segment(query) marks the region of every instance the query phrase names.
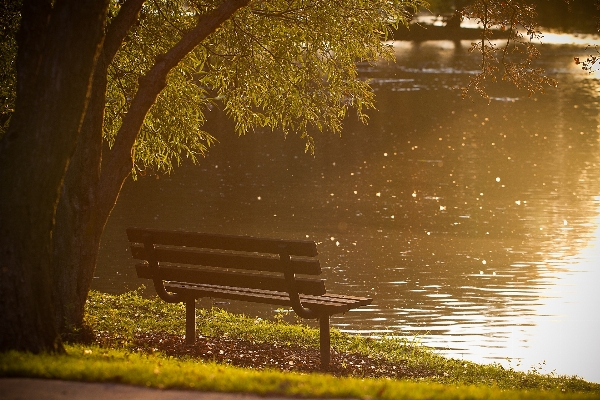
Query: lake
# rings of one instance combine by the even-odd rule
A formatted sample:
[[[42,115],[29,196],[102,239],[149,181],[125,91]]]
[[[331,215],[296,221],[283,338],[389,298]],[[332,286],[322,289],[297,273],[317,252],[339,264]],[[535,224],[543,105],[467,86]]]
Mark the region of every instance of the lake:
[[[340,330],[371,336],[401,336],[426,344],[451,357],[485,363],[498,362],[515,369],[572,374],[600,383],[600,196],[600,73],[588,75],[573,64],[573,57],[586,56],[581,44],[545,44],[540,64],[560,85],[534,97],[506,86],[490,89],[490,101],[479,98],[462,100],[460,89],[477,70],[478,57],[468,52],[468,43],[437,42],[414,43],[394,42],[398,63],[359,66],[362,78],[370,79],[377,96],[377,110],[371,111],[369,125],[362,125],[351,115],[346,122],[341,136],[315,133],[316,154],[305,154],[302,139],[262,130],[239,138],[217,110],[209,112],[210,130],[220,141],[196,167],[186,162],[169,176],[146,176],[127,181],[104,233],[93,288],[117,294],[150,282],[136,278],[124,228],[132,226],[316,240],[329,291],[374,297],[373,305],[332,318],[332,324]],[[274,317],[273,308],[203,299],[201,306],[215,306],[264,317]]]

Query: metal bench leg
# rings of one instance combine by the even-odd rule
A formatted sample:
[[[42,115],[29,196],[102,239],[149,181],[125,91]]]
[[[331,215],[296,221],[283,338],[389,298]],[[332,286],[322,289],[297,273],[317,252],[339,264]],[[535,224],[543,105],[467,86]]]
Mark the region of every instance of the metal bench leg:
[[[196,329],[195,331],[196,325],[195,300],[195,298],[187,298],[185,304],[186,302],[186,345],[192,345],[195,343]]]
[[[326,369],[329,365],[330,361],[330,334],[329,315],[323,315],[319,317],[320,323],[320,345],[321,367],[322,369]]]

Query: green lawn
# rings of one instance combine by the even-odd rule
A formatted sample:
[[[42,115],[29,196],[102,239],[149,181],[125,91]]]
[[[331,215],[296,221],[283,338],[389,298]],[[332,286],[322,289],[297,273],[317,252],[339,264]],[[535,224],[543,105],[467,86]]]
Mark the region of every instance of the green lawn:
[[[343,397],[397,399],[507,399],[600,398],[600,385],[574,377],[541,374],[534,370],[527,373],[519,372],[496,365],[483,365],[445,358],[411,341],[392,339],[374,340],[343,334],[334,330],[332,334],[332,346],[339,352],[357,353],[418,370],[430,371],[427,377],[398,379],[353,377],[337,378],[328,374],[279,372],[273,369],[260,370],[236,367],[203,360],[186,355],[170,356],[157,351],[140,350],[135,338],[142,333],[184,334],[184,308],[180,305],[167,304],[157,299],[143,299],[136,291],[117,296],[91,292],[88,304],[87,323],[94,331],[96,340],[89,344],[67,344],[67,355],[36,355],[13,352],[0,354],[0,376],[38,377],[90,381],[109,381],[164,388],[184,388],[201,390],[242,392],[310,397]],[[197,310],[198,333],[205,336],[226,337],[279,346],[296,344],[308,349],[318,347],[318,330],[302,325],[235,315],[217,309],[213,310]]]

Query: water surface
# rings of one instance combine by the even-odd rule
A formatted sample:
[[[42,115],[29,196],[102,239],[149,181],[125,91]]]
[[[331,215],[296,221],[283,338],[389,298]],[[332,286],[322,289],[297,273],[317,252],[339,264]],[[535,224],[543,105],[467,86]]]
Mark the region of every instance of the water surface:
[[[491,100],[462,100],[459,89],[477,69],[477,59],[464,43],[429,42],[418,45],[395,43],[399,63],[361,66],[361,76],[370,79],[379,101],[366,127],[349,117],[341,136],[316,134],[316,155],[305,154],[302,140],[271,132],[256,132],[237,139],[229,123],[212,121],[211,129],[220,141],[197,167],[185,164],[170,176],[149,176],[127,182],[105,230],[94,288],[116,293],[145,283],[135,277],[124,228],[134,226],[290,238],[307,238],[317,241],[329,291],[374,297],[373,305],[331,319],[339,330],[377,336],[394,334],[423,342],[452,357],[484,362],[499,362],[520,369],[538,367],[561,374],[575,374],[600,383],[600,320],[596,309],[600,303],[600,142],[599,76],[582,73],[572,62],[573,57],[584,55],[579,45],[546,45],[541,63],[561,85],[533,98],[506,86],[490,90]],[[217,302],[219,306],[256,315],[273,316],[272,308]]]

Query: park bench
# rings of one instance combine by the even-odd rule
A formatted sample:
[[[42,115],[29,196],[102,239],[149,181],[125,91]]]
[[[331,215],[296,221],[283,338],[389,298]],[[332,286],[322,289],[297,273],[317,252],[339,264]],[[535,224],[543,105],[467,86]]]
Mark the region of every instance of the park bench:
[[[133,257],[144,262],[135,266],[139,278],[152,279],[158,296],[166,302],[186,302],[186,344],[193,344],[196,338],[195,303],[197,298],[207,297],[255,302],[290,307],[302,318],[319,319],[320,333],[320,349],[321,367],[327,367],[330,361],[330,316],[370,304],[373,299],[367,298],[326,293],[324,280],[315,276],[322,274],[315,242],[304,240],[263,239],[253,237],[133,228],[127,228],[127,233]]]

